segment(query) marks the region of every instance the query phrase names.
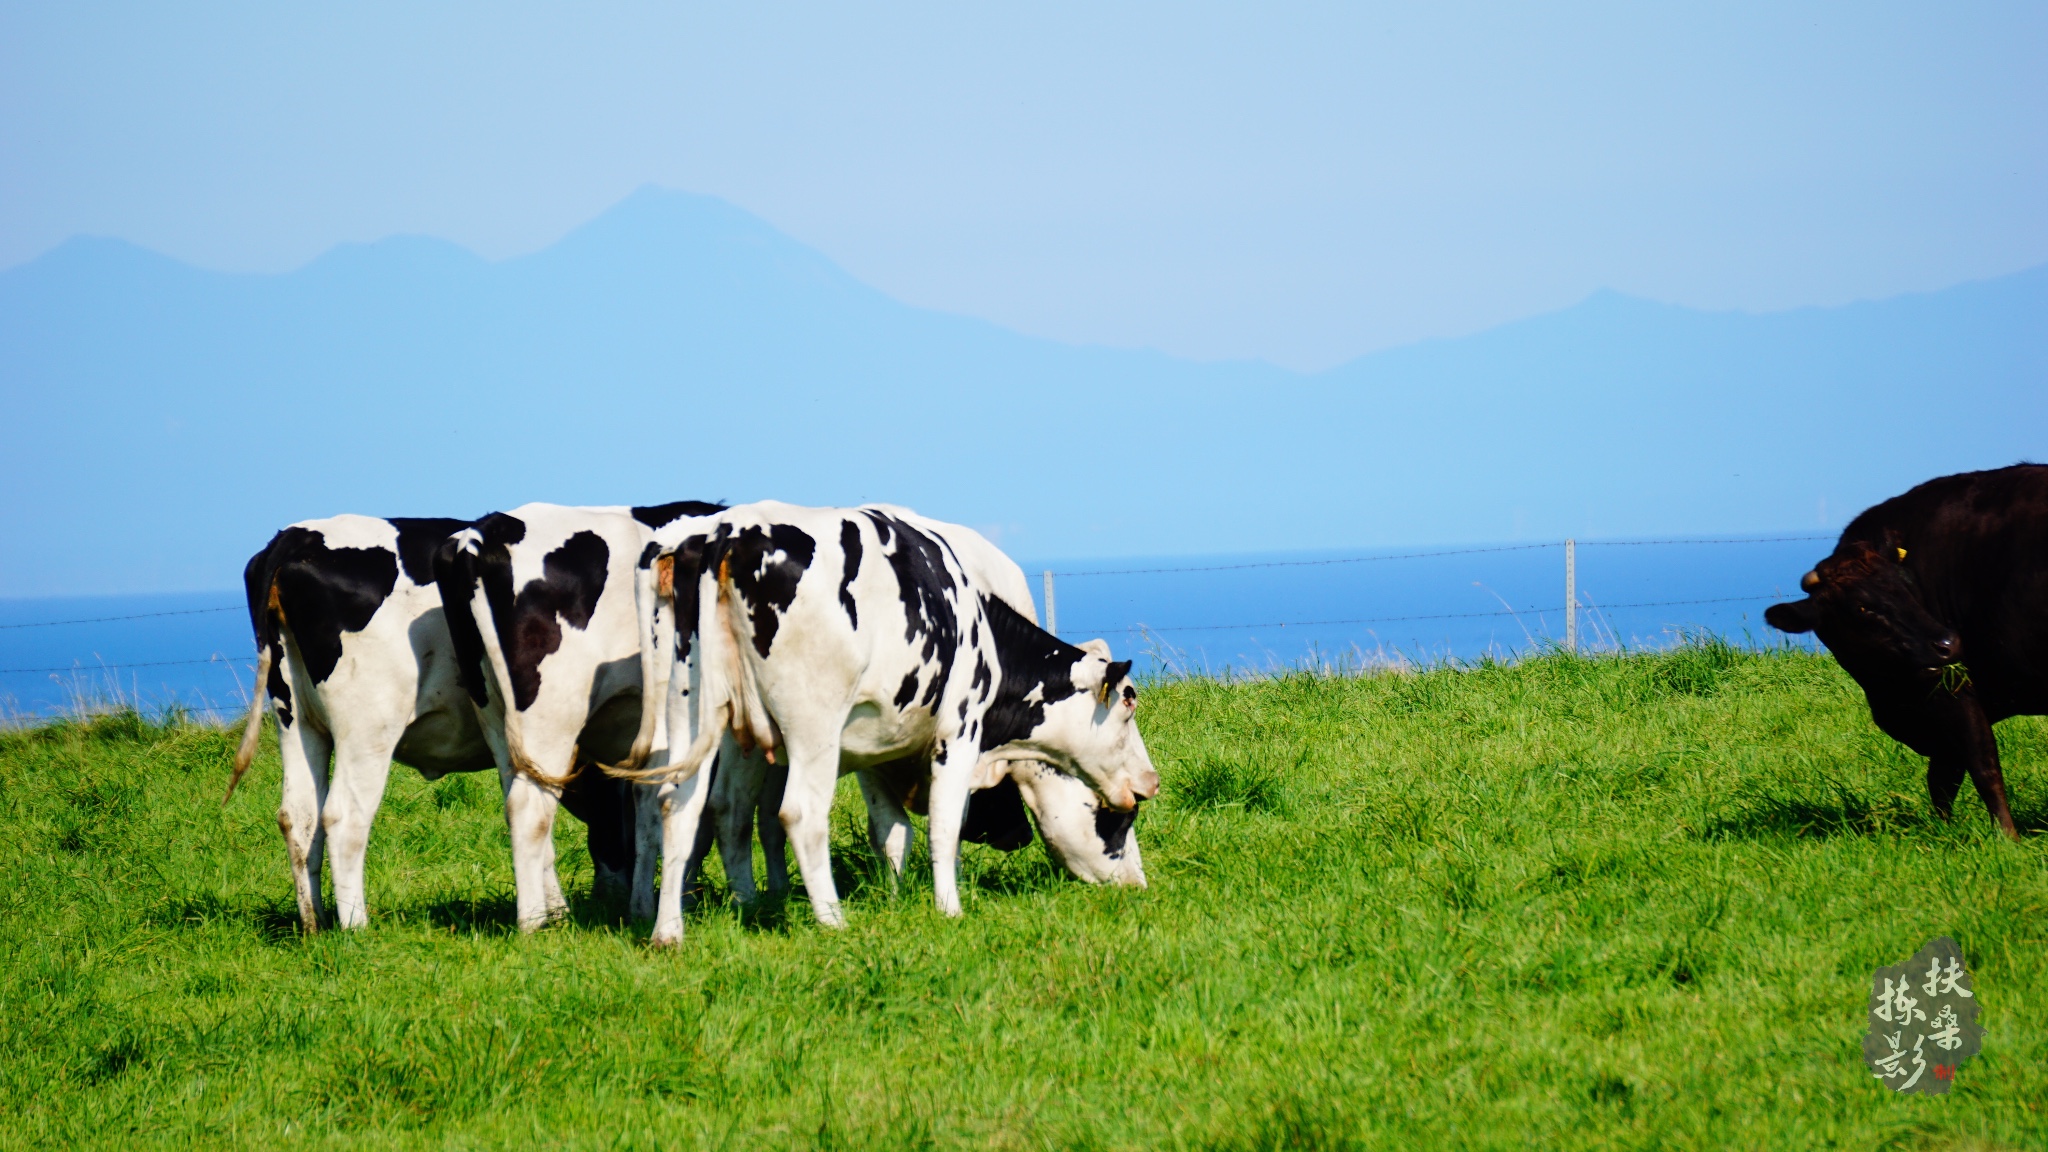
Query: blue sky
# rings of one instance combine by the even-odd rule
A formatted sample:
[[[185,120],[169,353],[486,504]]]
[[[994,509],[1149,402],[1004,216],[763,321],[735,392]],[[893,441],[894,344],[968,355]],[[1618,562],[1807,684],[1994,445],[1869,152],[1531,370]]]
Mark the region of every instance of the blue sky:
[[[499,257],[538,250],[647,182],[714,194],[754,212],[893,296],[1061,340],[1154,348],[1194,358],[1256,357],[1308,369],[1417,339],[1464,333],[1565,305],[1602,286],[1695,307],[1771,309],[1881,297],[2009,272],[2048,260],[2048,6],[2033,4],[1198,5],[1089,3],[1020,5],[680,4],[24,5],[0,8],[0,267],[22,263],[76,232],[122,237],[213,269],[283,271],[340,242],[423,232]]]

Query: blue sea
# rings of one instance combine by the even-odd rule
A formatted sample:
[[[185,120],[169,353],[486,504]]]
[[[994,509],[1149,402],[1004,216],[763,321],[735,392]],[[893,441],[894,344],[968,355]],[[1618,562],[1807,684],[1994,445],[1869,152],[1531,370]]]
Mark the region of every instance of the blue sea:
[[[1254,675],[1307,665],[1335,669],[1513,657],[1565,641],[1565,548],[1560,544],[1511,544],[1025,563],[1042,601],[1041,571],[1053,569],[1057,631],[1070,642],[1100,636],[1150,674]],[[250,628],[240,592],[0,600],[0,721],[127,703],[153,713],[175,705],[225,718],[246,708],[254,665]],[[1832,538],[1773,537],[1657,542],[1580,541],[1575,556],[1579,646],[1600,649],[1666,646],[1685,634],[1712,632],[1749,645],[1787,642],[1761,622],[1764,607],[1798,595],[1798,578],[1832,548]]]

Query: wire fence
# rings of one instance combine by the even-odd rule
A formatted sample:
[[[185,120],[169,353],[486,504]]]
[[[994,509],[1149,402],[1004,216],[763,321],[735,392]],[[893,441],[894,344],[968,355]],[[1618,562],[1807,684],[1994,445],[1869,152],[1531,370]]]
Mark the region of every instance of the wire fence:
[[[211,614],[244,611],[240,606],[224,606],[226,607],[167,611],[111,616],[22,623],[0,624],[0,631],[20,629],[44,628],[170,617]]]
[[[1689,546],[1708,547],[1833,542],[1834,535],[1775,535],[1747,537],[1683,537],[1537,542],[1344,556],[1045,571],[1044,611],[1049,630],[1100,635],[1231,633],[1506,619],[1565,610],[1568,622],[1581,605],[1567,574],[1564,598],[1515,608],[1500,596],[1500,610],[1392,613],[1360,615],[1274,614],[1278,617],[1235,623],[1195,620],[1157,625],[1106,620],[1102,626],[1061,629],[1057,623],[1054,580],[1086,581],[1125,577],[1173,577],[1296,569],[1305,570],[1565,550],[1569,574],[1573,549],[1632,549]],[[88,676],[213,665],[236,674],[253,670],[254,656],[231,656],[217,650],[206,655],[172,659],[97,660],[0,667],[0,676]],[[0,634],[78,626],[129,624],[245,612],[243,604],[0,623]],[[1585,607],[1602,612],[1728,605],[1777,599],[1778,591],[1753,594],[1640,599]]]
[[[1262,569],[1337,566],[1393,561],[1562,549],[1572,542],[1561,540],[1535,543],[1309,560],[1267,561],[1229,564],[1098,570],[1066,571],[1050,570],[1055,577],[1070,578],[1234,571]],[[1772,536],[1733,538],[1681,538],[1597,541],[1576,541],[1578,547],[1625,547],[1691,545],[1755,544],[1833,540],[1835,536]]]
[[[1141,625],[1126,627],[1079,627],[1072,629],[1075,633],[1126,634],[1154,632],[1231,631],[1297,627],[1345,626],[1367,624],[1517,617],[1552,610],[1557,606],[1532,606],[1527,608],[1465,613],[1445,613],[1336,619],[1212,625]],[[1633,602],[1599,605],[1600,609],[1608,611],[1661,607],[1751,602],[1775,598],[1775,593],[1758,596],[1743,596],[1700,599]]]

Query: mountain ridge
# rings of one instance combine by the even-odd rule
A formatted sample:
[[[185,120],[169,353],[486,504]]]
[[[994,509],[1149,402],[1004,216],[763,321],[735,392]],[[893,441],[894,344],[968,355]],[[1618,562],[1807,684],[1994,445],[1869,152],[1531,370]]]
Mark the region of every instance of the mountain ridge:
[[[1084,557],[1414,544],[1573,534],[1779,530],[1832,523],[1927,476],[2042,454],[2048,429],[2048,266],[1934,292],[1785,312],[1700,311],[1603,289],[1572,306],[1483,331],[1382,350],[1312,374],[1257,361],[1182,361],[1155,350],[1053,343],[968,316],[900,303],[745,211],[710,197],[643,189],[546,249],[495,261],[429,236],[339,246],[289,273],[208,272],[117,239],[76,237],[0,275],[0,393],[15,416],[0,429],[0,595],[231,587],[242,560],[284,522],[345,511],[472,515],[538,498],[577,504],[775,497],[820,504],[886,500],[985,528],[1019,555]],[[107,566],[101,545],[121,539],[124,563]]]

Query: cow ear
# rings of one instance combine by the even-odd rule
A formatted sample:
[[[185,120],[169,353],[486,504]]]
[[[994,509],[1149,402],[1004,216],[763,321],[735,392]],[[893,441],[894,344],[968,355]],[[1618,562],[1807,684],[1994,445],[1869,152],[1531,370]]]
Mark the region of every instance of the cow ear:
[[[671,552],[659,556],[655,563],[658,595],[665,599],[673,599],[676,554]]]
[[[1810,599],[1776,604],[1765,610],[1765,621],[1772,627],[1787,633],[1803,633],[1812,631],[1815,626],[1814,602]]]
[[[1117,700],[1119,687],[1128,677],[1132,667],[1132,662],[1127,660],[1109,664],[1102,684],[1096,693],[1098,701],[1105,707],[1112,707]]]
[[[1116,688],[1130,678],[1130,660],[1119,660],[1110,665],[1110,674],[1102,677],[1102,692],[1106,698],[1102,703],[1116,703]]]

